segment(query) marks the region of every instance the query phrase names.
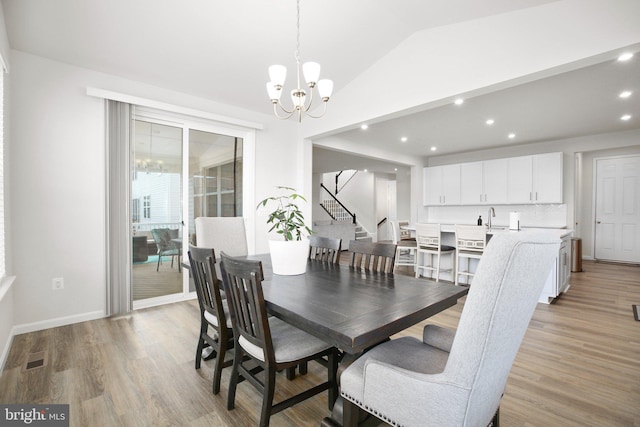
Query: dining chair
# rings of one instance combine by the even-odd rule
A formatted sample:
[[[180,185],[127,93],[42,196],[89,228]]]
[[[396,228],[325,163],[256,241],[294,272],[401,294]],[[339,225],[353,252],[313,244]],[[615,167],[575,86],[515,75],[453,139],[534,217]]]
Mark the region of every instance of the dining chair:
[[[248,253],[248,248],[244,218],[242,217],[199,217],[195,219],[196,241],[196,246],[201,247],[214,248],[219,255],[223,251],[232,256],[246,256]]]
[[[157,271],[159,271],[159,267],[162,261],[162,257],[167,256],[171,256],[171,268],[173,268],[174,261],[174,257],[178,257],[177,263],[179,273],[181,270],[180,258],[181,254],[181,247],[172,241],[172,232],[169,228],[151,229],[152,235],[157,247],[158,260],[157,267]],[[173,233],[177,236],[177,232]]]
[[[392,273],[394,268],[397,244],[393,244],[365,241],[351,240],[349,244],[349,251],[351,252],[350,267],[362,269],[369,271],[375,271],[385,273]]]
[[[390,221],[390,223],[392,234],[392,242],[397,245],[394,263],[394,273],[397,266],[408,266],[415,269],[417,260],[417,249],[416,240],[401,240],[401,232],[399,222],[395,221]]]
[[[236,389],[241,377],[247,380],[263,395],[259,426],[269,426],[270,416],[324,391],[328,389],[328,405],[330,411],[337,397],[337,367],[338,353],[336,348],[298,328],[274,316],[268,317],[262,286],[263,275],[261,261],[234,259],[222,252],[221,257],[221,268],[225,290],[228,299],[234,334],[235,348],[234,361],[230,381],[227,407],[230,411],[234,408]],[[314,359],[327,367],[327,381],[310,388],[275,404],[273,403],[276,377],[276,372],[289,369]],[[256,364],[264,370],[264,379],[259,378],[251,367]],[[244,355],[250,358],[250,365],[245,365]]]
[[[456,251],[455,285],[459,285],[459,277],[463,276],[467,277],[466,283],[470,284],[474,275],[471,271],[471,259],[475,259],[480,260],[482,256],[487,243],[487,237],[486,228],[482,226],[456,225],[455,229]],[[462,259],[466,260],[466,269],[462,270]]]
[[[492,238],[478,267],[474,280],[475,286],[470,287],[456,330],[429,324],[424,327],[422,339],[407,337],[390,340],[369,350],[343,371],[340,378],[343,401],[344,427],[357,425],[359,408],[394,426],[485,426],[499,423],[499,405],[509,373],[559,248],[559,239],[551,233],[540,231],[497,235]]]
[[[437,283],[441,272],[447,272],[453,274],[455,270],[455,247],[441,244],[441,224],[416,224],[417,258],[415,275],[417,279],[426,272],[430,272],[429,277],[434,277]],[[450,256],[450,268],[446,269],[441,269],[441,259],[443,255]],[[429,255],[430,261],[427,266],[425,257]]]
[[[201,368],[202,352],[206,345],[211,346],[213,350],[210,357],[216,357],[214,369],[212,390],[214,395],[219,393],[222,369],[232,365],[233,359],[225,360],[226,350],[233,348],[233,334],[231,321],[226,300],[222,300],[221,291],[222,283],[219,282],[214,266],[216,262],[215,253],[213,249],[190,246],[188,254],[190,265],[190,274],[193,279],[200,309],[200,317],[201,323],[195,359],[195,369]],[[209,333],[209,327],[213,330],[217,336]]]
[[[411,231],[403,227],[409,226],[409,221],[404,220],[402,221],[399,220],[398,223],[400,233],[399,234],[400,240],[416,240],[415,238],[411,236]]]
[[[311,235],[309,238],[309,259],[319,261],[328,262],[334,264],[339,264],[342,240],[338,238],[334,238]]]

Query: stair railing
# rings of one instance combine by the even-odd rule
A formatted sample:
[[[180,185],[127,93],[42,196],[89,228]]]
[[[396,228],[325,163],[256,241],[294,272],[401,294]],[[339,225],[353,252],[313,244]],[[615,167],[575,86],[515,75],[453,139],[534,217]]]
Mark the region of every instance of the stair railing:
[[[345,181],[342,185],[339,185],[339,179],[342,174],[347,171],[342,170],[344,171],[341,171],[335,175],[335,195],[336,195],[349,183],[351,179],[353,179],[358,172],[358,170],[350,170],[351,174]]]
[[[334,200],[352,219],[352,223],[356,225],[356,214],[351,212],[345,207],[343,203],[338,200],[331,192],[328,188],[325,187],[323,183],[319,184],[323,190],[324,189],[325,193],[329,195],[333,201]],[[337,220],[333,212],[332,212],[326,207],[324,202],[320,204],[326,212],[330,215],[332,219]],[[325,200],[325,197],[320,199]]]

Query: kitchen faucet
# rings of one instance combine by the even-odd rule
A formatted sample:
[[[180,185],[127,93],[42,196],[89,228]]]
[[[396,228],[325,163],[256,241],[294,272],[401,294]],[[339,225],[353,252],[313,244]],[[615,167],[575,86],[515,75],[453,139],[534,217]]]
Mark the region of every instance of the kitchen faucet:
[[[492,222],[491,218],[494,217],[495,217],[495,212],[494,207],[490,207],[489,209],[488,216],[488,220],[487,224],[489,230],[492,226]]]

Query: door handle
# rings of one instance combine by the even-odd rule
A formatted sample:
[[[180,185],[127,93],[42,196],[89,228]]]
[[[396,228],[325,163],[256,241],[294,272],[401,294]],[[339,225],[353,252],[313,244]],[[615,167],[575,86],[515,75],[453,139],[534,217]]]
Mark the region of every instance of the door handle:
[[[600,221],[596,221],[597,224],[600,224],[602,222]]]

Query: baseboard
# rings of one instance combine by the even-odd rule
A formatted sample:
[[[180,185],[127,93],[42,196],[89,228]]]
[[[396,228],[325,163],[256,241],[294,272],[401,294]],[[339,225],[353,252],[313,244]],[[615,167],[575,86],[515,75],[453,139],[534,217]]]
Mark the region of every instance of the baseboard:
[[[78,323],[86,321],[94,320],[106,317],[106,314],[104,310],[90,312],[74,315],[51,319],[30,323],[15,325],[12,331],[13,335],[17,335],[66,325]]]
[[[3,372],[6,361],[13,341],[13,337],[17,334],[15,332],[15,328],[14,326],[11,330],[8,338],[4,348],[0,357],[0,374]]]

